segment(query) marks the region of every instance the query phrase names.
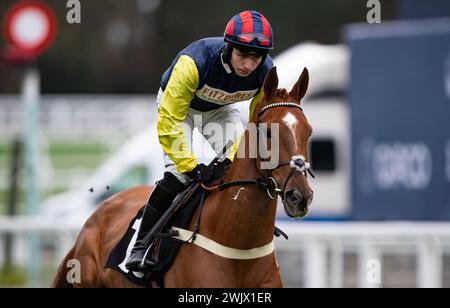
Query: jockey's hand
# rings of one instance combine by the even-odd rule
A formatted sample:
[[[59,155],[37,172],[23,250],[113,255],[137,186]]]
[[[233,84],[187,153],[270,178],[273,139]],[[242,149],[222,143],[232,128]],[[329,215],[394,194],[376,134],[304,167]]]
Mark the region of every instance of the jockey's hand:
[[[225,176],[232,162],[229,158],[225,158],[224,160],[220,161],[214,162],[213,167],[213,173],[214,177],[218,177],[221,178]]]
[[[213,169],[209,167],[202,163],[197,165],[194,169],[186,173],[190,178],[196,182],[206,183],[210,180],[211,180],[214,174]]]

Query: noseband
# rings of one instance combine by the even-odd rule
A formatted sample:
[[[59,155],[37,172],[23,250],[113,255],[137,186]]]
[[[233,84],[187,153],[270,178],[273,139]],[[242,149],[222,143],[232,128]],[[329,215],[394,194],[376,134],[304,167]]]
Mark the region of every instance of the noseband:
[[[223,190],[229,187],[247,185],[256,185],[262,189],[265,189],[270,199],[274,199],[279,195],[284,203],[284,193],[288,183],[292,176],[297,172],[302,172],[306,178],[308,172],[314,179],[315,177],[311,169],[310,163],[306,161],[305,156],[297,154],[293,156],[290,161],[285,162],[278,164],[278,166],[270,170],[269,176],[264,176],[258,167],[255,169],[264,177],[253,180],[245,180],[226,183],[213,187],[207,187],[202,184],[202,187],[207,190],[212,190],[216,189]],[[275,170],[286,166],[290,166],[292,170],[280,189],[278,184],[271,174]],[[293,102],[282,102],[267,105],[261,109],[257,116],[260,118],[267,110],[275,108],[284,107],[298,108],[303,112],[301,105]]]
[[[296,172],[300,172],[304,174],[306,178],[308,173],[314,178],[316,178],[310,167],[310,163],[306,161],[303,155],[296,155],[291,158],[291,161],[279,164],[278,166],[270,170],[270,174],[275,170],[282,167],[289,166],[293,169],[285,181],[282,189],[279,188],[277,183],[275,179],[271,176],[265,177],[267,186],[267,194],[271,199],[275,199],[278,194],[281,197],[284,203],[284,193],[286,189],[288,183],[290,179],[294,174]]]

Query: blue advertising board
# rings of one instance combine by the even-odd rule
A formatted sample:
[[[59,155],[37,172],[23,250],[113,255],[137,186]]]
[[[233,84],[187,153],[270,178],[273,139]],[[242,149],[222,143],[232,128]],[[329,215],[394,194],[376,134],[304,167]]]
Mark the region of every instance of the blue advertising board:
[[[352,142],[352,205],[353,217],[358,220],[450,220],[450,19],[436,19],[434,20],[391,22],[379,25],[351,25],[346,30],[346,37],[351,50],[351,85],[350,89]]]
[[[446,0],[430,0],[426,1],[422,0],[400,0],[396,2],[397,5],[398,17],[404,19],[418,19],[427,18],[446,17],[450,17],[450,1]]]

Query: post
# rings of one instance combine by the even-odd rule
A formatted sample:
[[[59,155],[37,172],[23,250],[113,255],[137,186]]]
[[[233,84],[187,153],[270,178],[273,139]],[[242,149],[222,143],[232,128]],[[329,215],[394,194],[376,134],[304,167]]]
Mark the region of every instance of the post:
[[[308,266],[305,270],[305,288],[323,288],[327,287],[327,248],[325,244],[318,238],[313,238],[308,240],[305,246],[305,262]]]
[[[330,288],[343,288],[344,286],[344,245],[341,238],[337,236],[332,241],[330,245]]]
[[[442,253],[442,249],[440,241],[438,237],[431,236],[430,238],[425,238],[420,240],[417,247],[418,268],[417,271],[417,287],[422,288],[442,288],[442,272],[443,266]]]
[[[382,287],[382,255],[373,242],[368,238],[363,238],[359,246],[358,257],[358,287],[363,288],[378,288]]]
[[[15,138],[12,144],[10,171],[10,184],[8,202],[8,210],[7,212],[8,216],[15,216],[17,213],[17,201],[18,179],[19,167],[20,163],[21,143],[19,139]],[[13,238],[12,234],[5,234],[4,250],[5,254],[5,268],[8,270],[12,265]]]
[[[24,155],[26,182],[26,202],[27,214],[31,216],[38,213],[38,203],[39,199],[38,190],[38,172],[37,168],[38,154],[38,132],[39,110],[40,86],[40,78],[39,71],[33,67],[26,68],[22,87],[22,92],[24,108]],[[37,288],[40,278],[40,259],[39,238],[37,234],[30,234],[29,239],[29,247],[30,251],[29,256],[28,272],[30,285]]]

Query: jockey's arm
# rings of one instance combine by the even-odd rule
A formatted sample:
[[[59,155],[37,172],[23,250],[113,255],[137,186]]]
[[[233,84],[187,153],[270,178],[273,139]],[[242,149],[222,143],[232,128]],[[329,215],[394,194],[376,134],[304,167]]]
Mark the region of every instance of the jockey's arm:
[[[264,95],[263,89],[262,88],[259,92],[252,100],[249,107],[249,121],[252,119],[253,115],[255,109],[257,104],[260,102]],[[232,162],[238,150],[238,148],[242,135],[234,142],[234,143],[231,148],[228,157]]]
[[[160,104],[157,124],[157,128],[159,141],[164,151],[175,164],[177,171],[183,173],[193,170],[197,165],[197,161],[193,152],[188,147],[182,126],[188,112],[190,104],[193,98],[199,84],[199,75],[197,67],[193,59],[188,56],[183,55],[179,59],[177,63],[174,67],[170,78],[166,87]]]

